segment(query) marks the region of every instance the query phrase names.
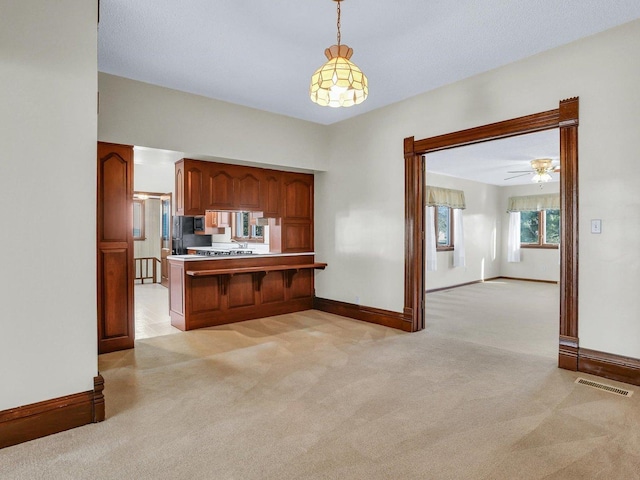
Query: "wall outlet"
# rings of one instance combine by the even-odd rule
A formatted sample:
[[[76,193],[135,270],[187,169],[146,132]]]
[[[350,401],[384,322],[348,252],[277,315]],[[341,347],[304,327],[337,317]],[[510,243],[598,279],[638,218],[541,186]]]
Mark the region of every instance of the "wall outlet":
[[[356,305],[360,305],[360,298],[359,296],[355,296],[355,303]]]

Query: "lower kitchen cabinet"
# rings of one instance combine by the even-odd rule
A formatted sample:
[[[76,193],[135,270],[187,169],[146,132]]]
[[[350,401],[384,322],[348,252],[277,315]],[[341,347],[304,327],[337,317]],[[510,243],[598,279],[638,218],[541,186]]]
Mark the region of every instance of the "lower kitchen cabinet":
[[[273,256],[227,259],[196,260],[170,259],[170,313],[172,325],[182,330],[187,330],[224,324],[311,309],[314,295],[314,269],[324,269],[327,264],[314,262],[314,255],[297,255],[295,256]]]

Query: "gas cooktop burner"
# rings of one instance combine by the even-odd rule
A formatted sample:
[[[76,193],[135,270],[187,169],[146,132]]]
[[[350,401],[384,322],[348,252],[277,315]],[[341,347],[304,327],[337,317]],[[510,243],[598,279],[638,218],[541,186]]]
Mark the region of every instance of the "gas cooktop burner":
[[[236,249],[228,250],[198,250],[196,255],[205,256],[232,256],[247,255],[251,255],[254,253],[250,250]]]

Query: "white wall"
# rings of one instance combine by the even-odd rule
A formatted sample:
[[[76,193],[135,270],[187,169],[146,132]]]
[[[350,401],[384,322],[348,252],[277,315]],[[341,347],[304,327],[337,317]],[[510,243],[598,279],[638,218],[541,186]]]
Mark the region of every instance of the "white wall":
[[[3,2],[0,18],[0,90],[3,94],[0,104],[0,141],[3,157],[0,163],[0,193],[4,205],[0,214],[1,228],[0,323],[0,411],[6,409],[93,389],[93,378],[97,373],[96,281],[96,183],[97,1],[61,0],[57,1]]]
[[[312,170],[324,170],[327,147],[326,131],[317,124],[152,85],[99,72],[100,105],[98,138],[102,141],[150,147],[255,163],[271,166],[293,167]]]
[[[559,193],[559,182],[522,185],[501,188],[500,210],[503,227],[501,234],[502,238],[501,245],[501,275],[509,277],[553,281],[559,281],[560,275],[559,249],[545,249],[525,248],[521,249],[521,262],[515,263],[507,262],[507,247],[509,215],[506,211],[509,197],[553,193]]]
[[[465,194],[466,208],[463,212],[466,266],[453,268],[453,251],[443,251],[437,253],[437,271],[426,273],[426,290],[461,284],[500,276],[500,244],[501,238],[500,187],[483,183],[431,173],[427,173],[427,185],[460,190]],[[454,231],[454,245],[456,241],[456,235]]]
[[[157,164],[134,164],[134,190],[142,192],[167,193],[174,193],[175,185],[175,168],[174,164],[159,163]]]
[[[404,182],[403,137],[414,136],[419,139],[556,108],[560,99],[580,96],[579,166],[579,227],[580,231],[579,256],[579,325],[580,343],[583,347],[640,358],[640,295],[640,256],[637,252],[640,241],[640,224],[637,220],[640,198],[637,186],[640,181],[640,134],[640,62],[636,61],[640,46],[640,20],[628,24],[340,123],[329,127],[331,146],[328,172],[316,177],[316,252],[330,267],[316,275],[316,294],[321,297],[349,301],[359,292],[363,304],[398,311],[403,309],[404,247]],[[589,235],[589,222],[593,217],[603,219],[602,235]]]

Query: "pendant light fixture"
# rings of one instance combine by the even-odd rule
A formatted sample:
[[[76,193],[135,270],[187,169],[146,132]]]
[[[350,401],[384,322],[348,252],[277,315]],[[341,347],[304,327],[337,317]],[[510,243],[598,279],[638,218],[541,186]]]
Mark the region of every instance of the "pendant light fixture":
[[[367,78],[357,66],[349,60],[354,52],[350,47],[341,44],[340,21],[340,3],[344,0],[334,0],[337,4],[337,45],[333,45],[325,50],[325,56],[329,60],[314,73],[311,80],[310,93],[311,100],[321,106],[340,107],[349,107],[363,102],[368,97],[368,89]]]

